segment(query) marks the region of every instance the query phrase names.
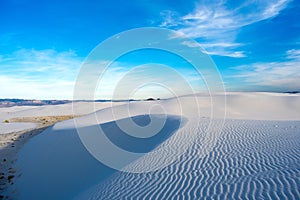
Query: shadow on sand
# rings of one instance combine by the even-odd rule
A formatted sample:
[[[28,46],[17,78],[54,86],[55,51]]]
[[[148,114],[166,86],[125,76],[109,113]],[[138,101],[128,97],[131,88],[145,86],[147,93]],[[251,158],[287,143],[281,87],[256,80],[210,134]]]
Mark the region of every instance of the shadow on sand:
[[[101,163],[90,154],[83,145],[75,129],[61,130],[54,130],[50,128],[39,135],[30,140],[19,152],[16,166],[21,173],[19,178],[16,178],[16,183],[13,189],[17,191],[17,199],[71,199],[82,192],[110,176],[117,171]],[[148,152],[152,150],[171,136],[182,124],[181,118],[177,116],[167,116],[166,121],[162,129],[155,135],[149,138],[136,138],[128,135],[121,130],[115,121],[102,124],[101,125],[107,137],[116,145],[128,151],[139,152]],[[150,118],[146,115],[132,117],[132,120],[141,126],[148,125]],[[156,117],[154,114],[150,117]]]

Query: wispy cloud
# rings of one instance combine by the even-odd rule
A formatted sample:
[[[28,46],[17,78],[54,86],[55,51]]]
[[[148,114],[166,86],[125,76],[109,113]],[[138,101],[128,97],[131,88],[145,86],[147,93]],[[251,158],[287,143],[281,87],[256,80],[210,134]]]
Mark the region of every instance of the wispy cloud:
[[[1,74],[6,74],[8,73],[13,76],[28,75],[34,76],[47,75],[58,78],[62,75],[69,77],[77,73],[77,71],[80,67],[81,59],[77,56],[75,52],[71,51],[63,52],[58,52],[52,49],[41,50],[29,49],[21,49],[9,55],[2,55],[2,60],[0,60],[1,68]]]
[[[228,50],[222,49],[215,49],[215,51],[204,51],[208,54],[211,55],[226,56],[226,57],[239,58],[246,57],[246,55],[244,51],[231,51],[227,49]]]
[[[49,99],[71,99],[73,92],[73,87],[75,79],[81,64],[81,58],[78,57],[75,52],[71,51],[64,52],[60,52],[50,49],[45,50],[25,49],[21,49],[9,55],[2,55],[0,61],[0,71],[1,77],[0,82],[1,98],[26,98]]]
[[[202,52],[206,53],[210,55],[215,55],[231,57],[239,58],[242,57],[246,57],[244,51],[227,51],[230,49],[232,49],[239,46],[242,46],[242,44],[236,43],[215,43],[217,44],[205,43],[200,44],[196,42],[190,41],[183,41],[182,44],[189,47],[194,48],[200,48]],[[225,50],[226,47],[227,50]],[[211,50],[206,50],[209,49]]]
[[[236,74],[226,77],[232,79],[233,78],[242,83],[243,82],[249,85],[253,85],[257,87],[263,88],[266,87],[270,88],[274,90],[283,91],[281,90],[289,91],[300,90],[300,50],[293,49],[286,52],[286,56],[289,60],[281,62],[256,63],[249,65],[244,65],[232,68],[236,71]]]
[[[172,96],[172,92],[178,95],[183,95],[189,93],[192,89],[199,92],[207,89],[206,86],[200,74],[197,74],[194,69],[183,69],[177,70],[172,67],[165,65],[151,63],[137,66],[133,66],[129,64],[119,63],[114,63],[103,75],[99,83],[95,96],[99,98],[111,99],[114,98],[118,99],[131,98],[138,98],[155,97],[166,98]]]
[[[300,49],[293,49],[289,50],[286,52],[288,60],[289,59],[295,59],[300,60]]]
[[[17,98],[40,99],[73,99],[74,88],[77,77],[82,66],[87,66],[92,72],[83,73],[83,78],[81,84],[85,84],[87,90],[90,88],[94,90],[96,87],[95,91],[84,91],[79,95],[83,99],[90,97],[89,92],[93,92],[93,96],[97,99],[109,99],[116,98],[120,99],[125,98],[130,95],[135,98],[145,98],[145,95],[163,97],[168,97],[170,93],[167,88],[171,88],[172,90],[176,90],[178,95],[187,93],[186,85],[190,84],[193,89],[205,88],[205,83],[201,80],[201,76],[193,71],[185,68],[178,71],[171,67],[164,67],[153,64],[136,66],[132,63],[128,63],[115,61],[110,65],[110,61],[93,60],[82,65],[83,59],[77,56],[75,52],[71,51],[63,52],[58,52],[52,49],[43,50],[27,49],[22,49],[9,55],[2,55],[0,58],[0,86],[1,94],[0,98]],[[109,68],[102,74],[98,74],[99,70],[107,66]],[[99,85],[91,85],[92,82]]]
[[[202,43],[203,41],[203,46],[208,52],[212,52],[212,54],[218,54],[223,56],[240,57],[245,56],[244,52],[236,51],[235,48],[241,46],[235,42],[239,29],[245,26],[264,20],[274,17],[280,13],[288,4],[289,0],[271,0],[267,1],[248,1],[234,6],[226,1],[206,1],[197,4],[192,12],[182,16],[177,13],[171,12],[171,11],[163,13],[164,20],[160,26],[173,28],[185,34],[186,36],[197,39]]]

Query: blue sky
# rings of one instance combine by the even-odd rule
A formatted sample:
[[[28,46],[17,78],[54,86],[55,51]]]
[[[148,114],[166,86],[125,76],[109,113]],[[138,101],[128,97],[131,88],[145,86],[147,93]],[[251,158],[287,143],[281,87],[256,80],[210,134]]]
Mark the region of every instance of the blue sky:
[[[143,27],[158,27],[171,29],[182,33],[198,42],[212,58],[219,70],[222,77],[227,91],[261,91],[282,92],[300,90],[300,16],[300,2],[287,0],[245,1],[190,1],[186,0],[170,1],[146,0],[118,1],[112,0],[92,1],[76,0],[72,1],[2,0],[0,4],[0,98],[72,99],[75,81],[83,61],[96,46],[107,38],[126,30]],[[204,82],[194,77],[193,71],[187,63],[182,63],[174,56],[157,56],[157,52],[145,51],[139,55],[131,54],[126,57],[115,62],[112,69],[107,74],[96,95],[97,98],[110,98],[112,90],[128,69],[136,65],[142,65],[150,62],[168,65],[179,71],[189,81],[196,91],[205,89]],[[134,97],[147,97],[149,90],[155,95],[162,95],[166,91],[159,89],[157,85],[153,88],[139,91]],[[145,79],[145,76],[159,76],[168,77],[168,73],[152,72],[143,73],[138,79]],[[193,43],[186,43],[191,48],[195,47]],[[126,84],[132,84],[129,79]],[[174,82],[174,87],[178,87]],[[155,93],[156,88],[159,93]]]

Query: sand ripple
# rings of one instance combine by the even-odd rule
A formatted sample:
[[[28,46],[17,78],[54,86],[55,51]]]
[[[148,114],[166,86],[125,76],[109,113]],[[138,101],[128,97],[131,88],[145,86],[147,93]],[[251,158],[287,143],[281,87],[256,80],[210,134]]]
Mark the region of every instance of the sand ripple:
[[[289,122],[237,120],[227,120],[223,131],[215,146],[211,152],[203,157],[203,144],[203,137],[199,131],[189,132],[198,135],[197,139],[184,155],[178,161],[173,163],[165,168],[154,172],[141,174],[127,173],[118,173],[114,175],[109,179],[91,189],[87,193],[83,193],[81,197],[92,199],[202,199],[296,199],[300,198],[300,127],[300,122]],[[178,141],[178,148],[180,148],[180,141]],[[202,126],[207,126],[204,122]]]

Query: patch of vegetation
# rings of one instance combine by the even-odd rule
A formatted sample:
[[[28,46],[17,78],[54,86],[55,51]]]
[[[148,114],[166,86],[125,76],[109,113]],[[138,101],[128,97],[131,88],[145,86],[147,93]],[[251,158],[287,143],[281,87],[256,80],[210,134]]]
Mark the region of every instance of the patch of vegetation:
[[[9,175],[7,178],[7,179],[10,183],[14,177],[14,175]]]
[[[149,101],[154,101],[156,99],[152,98],[149,98],[145,100]]]
[[[9,120],[6,119],[5,121],[4,119],[4,123],[9,123]]]

